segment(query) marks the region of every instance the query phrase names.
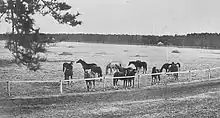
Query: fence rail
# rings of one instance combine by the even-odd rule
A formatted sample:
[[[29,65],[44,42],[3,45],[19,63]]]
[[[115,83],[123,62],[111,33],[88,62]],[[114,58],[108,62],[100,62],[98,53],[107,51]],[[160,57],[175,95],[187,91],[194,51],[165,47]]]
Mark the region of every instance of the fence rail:
[[[137,78],[138,86],[139,89],[140,80],[142,76],[146,76],[159,75],[168,75],[177,73],[180,74],[184,74],[188,73],[188,80],[191,80],[192,74],[192,73],[199,72],[206,72],[206,71],[208,72],[208,76],[207,76],[209,80],[211,77],[211,71],[213,70],[220,69],[220,67],[215,67],[217,68],[212,68],[200,70],[190,70],[174,72],[167,72],[146,74],[138,74],[134,76],[130,76],[116,77],[106,76],[94,78],[79,79],[63,80],[58,80],[42,81],[0,81],[0,83],[7,83],[7,93],[9,97],[11,94],[11,83],[59,83],[59,88],[60,94],[63,94],[63,83],[66,82],[76,82],[88,80],[104,80],[102,81],[103,83],[103,88],[105,91],[105,85],[106,87],[105,83],[106,85],[105,79],[110,78],[110,79],[119,78],[117,79],[125,78],[129,78],[133,77]]]

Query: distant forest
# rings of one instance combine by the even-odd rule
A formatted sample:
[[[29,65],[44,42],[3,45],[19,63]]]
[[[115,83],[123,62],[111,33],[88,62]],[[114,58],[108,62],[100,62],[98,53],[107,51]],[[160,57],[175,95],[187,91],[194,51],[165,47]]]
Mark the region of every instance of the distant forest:
[[[160,43],[161,41],[164,45],[175,46],[179,46],[201,48],[220,49],[220,33],[195,33],[184,35],[174,35],[176,36],[168,35],[159,36],[151,35],[133,35],[105,34],[56,34],[45,34],[41,33],[39,37],[46,39],[46,37],[49,38],[55,38],[56,41],[63,41],[80,42],[97,43],[116,44],[122,44],[141,45],[157,45],[159,41]],[[6,34],[0,34],[0,40],[4,40],[7,39],[8,35]]]

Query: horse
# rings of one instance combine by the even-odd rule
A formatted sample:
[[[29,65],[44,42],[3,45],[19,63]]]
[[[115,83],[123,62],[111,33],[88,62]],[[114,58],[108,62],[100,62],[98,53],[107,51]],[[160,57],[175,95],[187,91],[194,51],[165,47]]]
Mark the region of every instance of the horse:
[[[151,85],[153,85],[159,82],[160,82],[160,74],[155,74],[157,75],[152,75],[152,80]],[[152,74],[156,73],[160,73],[160,70],[155,67],[153,67],[152,70]]]
[[[84,72],[86,69],[90,69],[94,66],[97,66],[97,64],[93,63],[87,64],[89,63],[87,63],[81,59],[80,59],[75,63],[80,63],[82,65]]]
[[[114,73],[113,78],[114,76],[113,81],[113,85],[114,87],[118,86],[118,80],[122,78],[114,78],[117,77],[121,77],[125,76],[125,73],[123,72],[118,71]]]
[[[143,74],[146,74],[147,72],[147,63],[143,61],[144,62],[141,62],[143,69]]]
[[[90,91],[90,89],[94,90],[95,88],[95,80],[84,80],[86,81],[87,91]],[[84,75],[84,79],[91,78],[95,78],[95,73],[88,69],[86,71],[85,69]]]
[[[113,77],[117,77],[130,76],[134,76],[136,73],[136,69],[134,69],[130,67],[126,68],[116,65],[118,71],[114,73]],[[134,86],[134,77],[129,77],[125,78],[114,78],[113,81],[113,86],[115,87],[117,84],[118,80],[123,80],[123,87],[127,87],[131,86],[132,81],[133,79],[133,88]]]
[[[102,77],[103,75],[102,76],[102,71],[101,67],[97,66],[97,64],[93,63],[87,64],[89,63],[87,63],[81,59],[80,59],[75,63],[81,63],[82,67],[83,67],[84,73],[87,69],[91,69],[92,72],[93,70],[93,72],[98,74],[98,77]]]
[[[180,64],[175,64],[174,62],[171,63],[171,66],[169,67],[169,72],[178,72],[180,66]],[[178,73],[175,73],[173,74],[174,75],[175,80],[178,80]],[[177,66],[177,65],[179,65]],[[179,66],[179,67],[178,67]]]
[[[124,79],[124,87],[133,87],[134,89],[134,78],[136,77],[128,77]],[[127,68],[126,76],[135,76],[136,72],[137,72],[136,69],[131,68]],[[132,82],[133,80],[133,84]]]
[[[147,72],[147,63],[145,62],[139,61],[141,60],[138,60],[134,61],[129,61],[128,67],[129,66],[132,64],[135,66],[137,71],[139,71],[143,66],[143,74]]]
[[[98,77],[102,77],[103,75],[102,76],[102,71],[101,67],[97,66],[92,66],[91,69],[91,71],[98,74]]]
[[[166,63],[161,67],[160,72],[162,72],[164,68],[166,71],[166,72],[170,72],[169,69],[173,62],[176,66],[177,64],[179,68],[178,69],[179,71],[181,66],[180,63],[177,62],[176,65],[173,61],[170,65],[170,63]]]
[[[63,65],[64,79],[67,80],[69,80],[69,76],[72,80],[73,72],[73,68],[72,64],[73,66],[73,61],[69,62],[71,63],[65,63],[67,62],[63,63]],[[68,83],[69,85],[69,82]]]
[[[122,65],[121,62],[109,62],[111,63],[107,64],[106,69],[106,75],[111,74],[113,74],[113,71],[116,71],[117,67],[115,65],[121,66]],[[108,70],[110,70],[110,74],[109,71]]]
[[[162,72],[164,68],[166,72],[169,72],[169,67],[172,65],[170,63],[167,63],[163,64],[163,65],[160,70],[160,72]]]

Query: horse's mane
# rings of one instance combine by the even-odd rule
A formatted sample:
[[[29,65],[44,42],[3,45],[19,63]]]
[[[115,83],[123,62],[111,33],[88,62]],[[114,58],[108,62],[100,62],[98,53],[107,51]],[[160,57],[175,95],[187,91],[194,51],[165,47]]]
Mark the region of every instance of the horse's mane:
[[[84,60],[80,59],[76,62],[82,63],[80,62],[87,64]]]
[[[116,68],[121,72],[123,71],[123,67],[119,66],[120,65],[115,64]]]
[[[129,62],[128,66],[132,64],[134,64],[136,66],[138,62],[136,61],[129,61]]]

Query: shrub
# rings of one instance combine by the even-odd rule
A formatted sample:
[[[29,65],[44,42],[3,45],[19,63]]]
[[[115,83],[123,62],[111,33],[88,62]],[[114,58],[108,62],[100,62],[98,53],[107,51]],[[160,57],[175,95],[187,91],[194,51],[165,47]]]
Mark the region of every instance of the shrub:
[[[176,49],[171,52],[173,53],[179,53],[181,52]]]

